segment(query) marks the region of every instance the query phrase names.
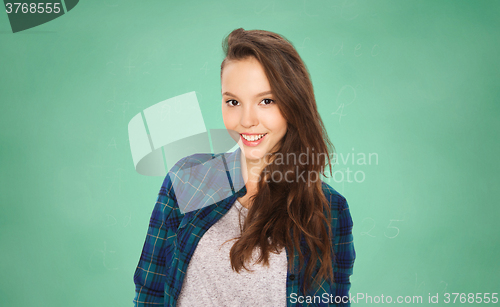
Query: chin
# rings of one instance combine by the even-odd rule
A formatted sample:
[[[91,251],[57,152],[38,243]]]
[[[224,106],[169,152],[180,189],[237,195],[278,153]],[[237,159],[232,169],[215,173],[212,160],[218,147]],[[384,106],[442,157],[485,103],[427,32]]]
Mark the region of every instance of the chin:
[[[258,162],[262,161],[262,160],[265,156],[265,151],[261,149],[251,148],[245,147],[245,145],[242,149],[242,151],[247,161],[248,160],[258,160]]]

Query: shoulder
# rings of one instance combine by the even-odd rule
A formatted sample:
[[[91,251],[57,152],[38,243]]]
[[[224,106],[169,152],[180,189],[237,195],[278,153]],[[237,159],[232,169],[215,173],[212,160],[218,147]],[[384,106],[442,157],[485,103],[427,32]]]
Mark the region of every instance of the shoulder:
[[[326,198],[330,205],[330,213],[332,232],[335,243],[335,248],[339,248],[340,245],[343,245],[342,249],[346,252],[349,248],[349,253],[353,256],[355,256],[353,247],[352,246],[352,232],[353,222],[346,198],[333,188],[326,183],[322,182],[322,187]]]
[[[169,170],[164,179],[162,187],[166,190],[166,194],[171,198],[175,198],[175,194],[172,188],[172,184],[187,170],[194,167],[201,165],[206,162],[214,158],[214,155],[210,153],[197,153],[182,158],[175,163]]]
[[[348,209],[348,204],[346,198],[342,195],[336,190],[328,184],[323,181],[322,182],[322,189],[325,196],[330,205],[330,206],[332,213],[335,212],[340,212],[345,210]]]
[[[196,166],[200,165],[208,161],[213,159],[216,155],[209,153],[196,153],[182,158],[173,165],[170,169],[168,173],[172,174],[185,169]]]
[[[173,165],[165,177],[163,185],[166,191],[166,195],[176,202],[176,206],[180,208],[182,214],[200,209],[225,198],[230,190],[225,160],[221,158],[219,154],[215,155],[211,153],[197,153],[182,158]]]
[[[200,153],[187,156],[182,158],[173,165],[167,173],[164,178],[162,186],[160,191],[160,195],[176,200],[174,189],[174,183],[183,176],[185,171],[195,166],[200,165],[209,160],[213,158],[213,154]]]

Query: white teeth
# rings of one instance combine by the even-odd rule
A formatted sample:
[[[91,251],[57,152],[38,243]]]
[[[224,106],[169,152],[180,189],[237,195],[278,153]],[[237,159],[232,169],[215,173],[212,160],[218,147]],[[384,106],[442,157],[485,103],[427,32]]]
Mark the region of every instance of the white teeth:
[[[242,136],[245,140],[250,141],[256,141],[262,138],[265,134],[257,135],[246,135],[242,134]]]

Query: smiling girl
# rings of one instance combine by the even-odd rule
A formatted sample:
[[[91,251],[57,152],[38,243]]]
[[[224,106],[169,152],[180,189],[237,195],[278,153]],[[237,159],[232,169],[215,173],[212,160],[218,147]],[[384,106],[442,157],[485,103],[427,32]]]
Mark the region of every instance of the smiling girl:
[[[180,212],[169,173],[165,179],[152,215],[142,254],[134,276],[136,291],[134,303],[141,306],[260,306],[323,306],[336,305],[349,306],[350,277],[355,259],[352,231],[353,224],[346,199],[334,189],[319,179],[326,166],[331,170],[330,151],[332,147],[317,108],[312,84],[306,67],[292,44],[282,36],[272,32],[239,28],[230,33],[224,41],[223,47],[226,56],[221,65],[222,114],[225,127],[238,143],[239,149],[234,153],[241,162],[241,172],[245,185],[239,190],[234,190],[230,197],[185,215]],[[298,159],[291,159],[294,163],[276,163],[291,155],[297,158],[301,155],[316,155],[303,163]]]

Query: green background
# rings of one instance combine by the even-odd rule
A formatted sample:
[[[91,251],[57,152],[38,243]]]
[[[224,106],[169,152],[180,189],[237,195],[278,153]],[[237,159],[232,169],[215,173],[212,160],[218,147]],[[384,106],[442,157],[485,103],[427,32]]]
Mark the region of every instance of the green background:
[[[426,305],[428,294],[438,294],[442,306],[445,292],[470,293],[500,293],[499,232],[499,93],[500,1],[270,1],[150,1],[108,0],[82,1],[71,11],[59,18],[23,32],[12,33],[6,13],[0,13],[0,147],[1,167],[0,261],[2,306],[130,306],[134,296],[133,277],[146,235],[148,224],[163,178],[141,176],[134,170],[126,127],[133,116],[160,101],[195,90],[207,128],[224,128],[220,110],[220,63],[223,58],[221,46],[222,38],[237,27],[275,31],[292,41],[311,73],[319,109],[337,153],[347,159],[334,167],[337,177],[328,183],[347,198],[354,222],[353,230],[357,257],[352,278],[351,294],[405,296],[422,295]],[[358,157],[374,153],[378,159],[359,164]]]

